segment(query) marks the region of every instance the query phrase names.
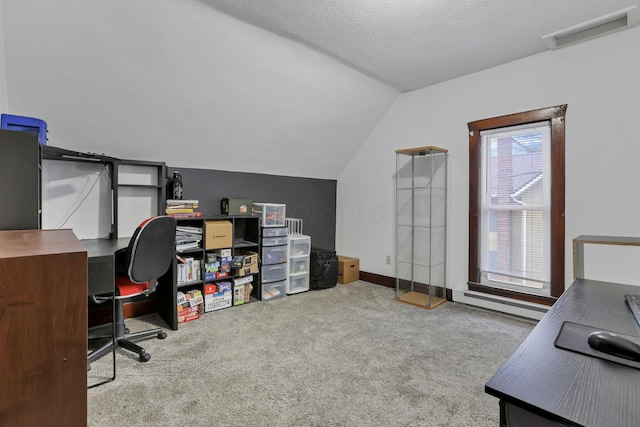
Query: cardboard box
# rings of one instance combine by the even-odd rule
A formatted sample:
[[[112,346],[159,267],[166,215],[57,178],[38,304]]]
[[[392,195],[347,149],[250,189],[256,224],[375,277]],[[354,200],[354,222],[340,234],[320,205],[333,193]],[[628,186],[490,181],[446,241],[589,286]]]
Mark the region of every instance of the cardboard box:
[[[237,278],[239,279],[234,279],[234,286],[238,286],[243,285],[247,283],[249,283],[253,281],[253,276],[245,276],[247,277]]]
[[[244,265],[245,267],[249,266],[253,264],[257,264],[259,256],[258,253],[252,251],[244,250],[241,250],[237,251],[238,254],[243,256],[244,258]]]
[[[177,317],[178,323],[184,323],[195,320],[199,318],[198,306],[194,306],[192,307],[186,308],[178,311]]]
[[[204,289],[204,301],[203,312],[209,312],[232,306],[232,286],[231,282],[220,282],[216,284],[205,284]]]
[[[251,215],[252,213],[253,202],[251,199],[235,198],[222,198],[221,201],[221,215]]]
[[[219,220],[217,221],[206,221],[205,232],[205,249],[209,249],[228,248],[232,246],[232,235],[233,229],[231,221],[225,220]]]
[[[236,270],[235,276],[237,277],[241,277],[254,274],[257,274],[259,270],[257,262],[248,266],[243,267],[240,269]]]
[[[251,300],[251,295],[253,288],[253,286],[251,282],[245,284],[245,289],[244,293],[245,303],[249,303]]]
[[[342,256],[338,255],[338,282],[342,284],[353,282],[359,279],[359,259],[350,257]]]
[[[190,306],[193,307],[203,303],[203,298],[202,293],[199,289],[195,289],[191,291],[190,291],[186,294],[186,298],[189,303]]]
[[[239,305],[244,304],[245,300],[244,296],[245,286],[244,284],[240,285],[234,285],[233,290],[233,305],[235,306]]]
[[[204,298],[204,312],[209,312],[225,308],[232,306],[232,293],[230,290],[225,292],[220,292],[212,294],[206,294]]]
[[[250,302],[250,294],[253,288],[251,284],[253,277],[252,275],[234,279],[233,290],[234,296],[233,301],[233,305],[238,305],[242,304],[246,302]]]
[[[230,260],[232,256],[232,252],[230,248],[225,248],[227,249],[219,249],[214,252],[217,258],[217,261],[223,262],[224,261],[230,261]]]
[[[239,254],[244,257],[242,267],[235,270],[235,277],[241,277],[258,273],[259,269],[258,260],[258,254],[255,252],[244,250],[242,251],[238,251]]]

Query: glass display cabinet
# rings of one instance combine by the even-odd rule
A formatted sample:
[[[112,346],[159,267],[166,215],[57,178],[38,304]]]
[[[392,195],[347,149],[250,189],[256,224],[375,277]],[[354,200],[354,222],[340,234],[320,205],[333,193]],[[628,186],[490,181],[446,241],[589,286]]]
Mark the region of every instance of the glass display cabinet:
[[[447,184],[447,164],[448,150],[433,146],[396,150],[396,247],[395,254],[396,300],[425,308],[434,308],[446,301],[446,206]]]

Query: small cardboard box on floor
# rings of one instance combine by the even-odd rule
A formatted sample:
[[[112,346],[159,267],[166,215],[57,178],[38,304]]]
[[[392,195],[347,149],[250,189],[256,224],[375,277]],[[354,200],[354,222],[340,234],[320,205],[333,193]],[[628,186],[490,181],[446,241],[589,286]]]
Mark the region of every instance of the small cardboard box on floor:
[[[342,284],[353,282],[359,280],[359,258],[355,258],[343,256],[338,255],[338,282]]]

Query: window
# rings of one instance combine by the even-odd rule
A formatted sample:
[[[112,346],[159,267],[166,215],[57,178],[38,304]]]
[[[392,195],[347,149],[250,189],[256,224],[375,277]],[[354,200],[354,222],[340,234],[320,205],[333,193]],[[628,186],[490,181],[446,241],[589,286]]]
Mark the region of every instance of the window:
[[[564,291],[564,119],[566,105],[553,107],[468,123],[470,148],[469,269],[469,289],[550,305]]]

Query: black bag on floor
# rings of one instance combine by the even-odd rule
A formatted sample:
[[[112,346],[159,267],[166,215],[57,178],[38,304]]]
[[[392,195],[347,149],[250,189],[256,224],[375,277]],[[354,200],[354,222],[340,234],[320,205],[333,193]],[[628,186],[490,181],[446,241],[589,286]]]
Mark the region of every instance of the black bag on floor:
[[[327,250],[316,248],[311,248],[310,261],[310,290],[316,290],[336,287],[338,275],[338,258],[335,251]]]

